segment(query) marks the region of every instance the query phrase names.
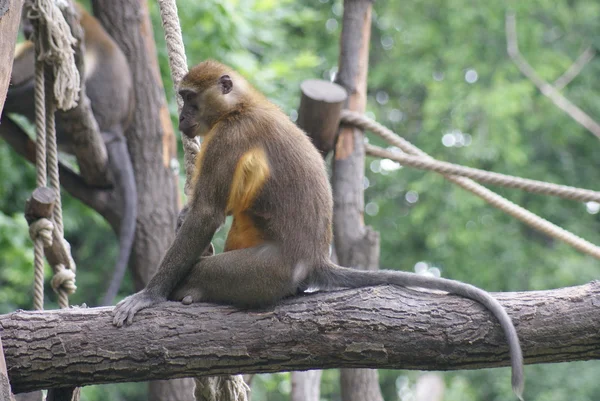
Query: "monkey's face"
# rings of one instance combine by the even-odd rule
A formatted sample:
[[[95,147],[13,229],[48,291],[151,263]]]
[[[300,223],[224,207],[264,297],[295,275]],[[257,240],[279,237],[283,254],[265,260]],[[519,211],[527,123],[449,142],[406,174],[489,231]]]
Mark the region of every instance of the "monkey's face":
[[[199,97],[195,90],[188,89],[182,89],[179,91],[184,103],[179,116],[179,130],[188,137],[192,138],[198,135],[198,130],[200,123],[199,119],[200,115],[200,110]]]
[[[210,85],[206,87],[201,87],[204,85],[194,85],[187,82],[189,78],[184,78],[182,85],[179,91],[184,103],[179,116],[179,128],[181,132],[190,138],[197,136],[203,136],[207,134],[218,119],[232,109],[235,104],[235,96],[231,95],[233,83],[229,75],[223,74]]]

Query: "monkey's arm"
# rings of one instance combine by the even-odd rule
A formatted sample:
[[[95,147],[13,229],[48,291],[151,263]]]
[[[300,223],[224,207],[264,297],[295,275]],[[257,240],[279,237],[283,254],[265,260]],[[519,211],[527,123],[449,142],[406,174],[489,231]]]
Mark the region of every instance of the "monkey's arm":
[[[131,324],[134,316],[138,311],[153,305],[167,300],[167,296],[171,293],[177,284],[185,277],[204,250],[210,245],[210,241],[218,228],[224,220],[224,212],[210,208],[197,208],[192,207],[178,232],[174,241],[164,257],[158,270],[144,290],[128,297],[115,306],[113,324],[120,328],[123,324]]]
[[[181,210],[179,213],[177,220],[175,233],[177,234],[178,233],[186,218],[189,211],[189,204],[186,204]],[[213,256],[215,253],[214,247],[212,243],[209,244],[209,245],[201,256]]]

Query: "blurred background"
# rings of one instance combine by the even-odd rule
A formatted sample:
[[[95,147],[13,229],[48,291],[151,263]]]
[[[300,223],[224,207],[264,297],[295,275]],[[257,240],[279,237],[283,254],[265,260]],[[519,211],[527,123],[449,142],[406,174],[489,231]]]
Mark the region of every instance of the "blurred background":
[[[600,142],[542,94],[506,54],[505,1],[423,0],[387,1],[374,2],[368,85],[367,113],[438,159],[523,177],[592,189],[599,189]],[[438,268],[442,276],[465,281],[492,291],[540,290],[575,285],[599,278],[598,261],[534,231],[432,173],[404,168],[391,160],[366,159],[365,221],[381,233],[381,268],[397,269]],[[342,2],[329,0],[182,0],[178,2],[189,65],[213,57],[237,69],[295,120],[300,97],[298,84],[306,78],[335,78],[341,28]],[[514,3],[520,52],[541,78],[552,84],[589,48],[592,55],[600,50],[600,2],[596,0],[535,0]],[[33,251],[22,209],[35,184],[34,168],[0,142],[0,314],[32,306]],[[65,231],[78,264],[77,291],[71,298],[72,304],[98,305],[118,251],[114,234],[100,216],[63,193]],[[600,361],[528,366],[525,398],[530,401],[600,400]],[[600,245],[599,204],[585,204],[495,187],[500,194],[561,226]],[[442,373],[446,401],[513,401],[508,368]],[[600,122],[600,55],[595,55],[561,93],[592,117]],[[415,382],[421,372],[382,370],[379,377],[386,401],[413,401]],[[291,386],[289,373],[258,375],[253,382],[252,401],[287,401]],[[82,391],[82,400],[145,400],[147,386],[141,383],[86,387]],[[156,2],[150,2],[162,74],[175,126],[176,107]],[[324,372],[321,395],[322,400],[340,400],[337,370]],[[47,309],[57,307],[51,294],[46,301]],[[121,292],[122,297],[133,290],[128,281]],[[224,229],[214,243],[222,249]],[[368,137],[373,144],[384,145],[375,138]]]

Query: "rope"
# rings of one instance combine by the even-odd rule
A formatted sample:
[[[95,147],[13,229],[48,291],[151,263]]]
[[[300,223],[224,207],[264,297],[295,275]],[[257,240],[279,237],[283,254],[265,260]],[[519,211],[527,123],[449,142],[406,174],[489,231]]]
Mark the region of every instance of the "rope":
[[[43,310],[44,298],[44,247],[50,247],[52,244],[52,235],[54,227],[53,223],[50,220],[42,218],[32,223],[29,228],[30,236],[34,243],[34,297],[33,302],[35,310]]]
[[[51,263],[54,275],[51,281],[52,288],[58,295],[58,302],[61,308],[68,308],[68,295],[75,291],[75,264],[71,256],[70,245],[64,238],[64,234],[58,165],[58,155],[55,126],[55,108],[67,110],[76,106],[79,98],[80,78],[75,62],[73,45],[77,43],[57,3],[64,8],[69,7],[69,3],[49,0],[33,0],[26,3],[26,14],[35,28],[33,36],[37,58],[35,68],[36,176],[37,187],[45,187],[49,178],[51,188],[55,190],[58,196],[53,211],[52,221],[44,218],[37,220],[30,225],[30,236],[34,243],[34,309],[43,311],[44,297],[44,248],[52,254],[53,263]],[[53,93],[46,93],[45,83],[46,63],[52,67]]]
[[[36,183],[37,187],[46,187],[46,154],[45,150],[46,144],[46,132],[45,117],[46,113],[45,102],[45,71],[44,63],[38,60],[35,65],[35,85],[36,89],[34,98],[35,102],[35,115],[36,137]]]
[[[58,230],[58,233],[61,238],[64,236],[64,232],[62,214],[62,203],[60,193],[60,185],[58,167],[58,153],[56,137],[55,120],[55,107],[52,94],[46,94],[47,105],[46,110],[46,135],[47,157],[48,169],[47,173],[50,181],[50,187],[56,191],[59,195],[56,200],[55,206],[53,210],[53,220]]]
[[[418,156],[414,156],[401,152],[393,152],[367,143],[365,146],[367,154],[378,157],[393,159],[404,165],[425,170],[434,171],[444,175],[452,174],[467,177],[480,182],[495,185],[524,190],[529,192],[560,197],[565,199],[586,202],[592,201],[600,203],[600,192],[568,186],[539,181],[492,172],[441,161],[434,159],[429,159]]]
[[[34,38],[36,48],[37,60],[45,62],[52,67],[54,80],[53,91],[57,107],[62,110],[67,110],[76,106],[79,98],[80,82],[80,76],[75,63],[73,46],[77,43],[71,32],[70,27],[66,21],[61,10],[58,5],[59,1],[47,0],[31,0],[26,3],[27,17],[36,26]],[[64,8],[70,6],[62,0],[60,5]]]
[[[45,82],[44,63],[36,60],[35,67],[35,83],[36,87],[34,100],[35,104],[36,146],[36,183],[37,187],[42,187],[46,186],[46,157],[45,148],[46,144],[45,107]],[[35,224],[42,221],[52,224],[48,219],[42,219],[33,223],[30,227],[30,236],[34,243],[34,285],[33,304],[35,310],[43,310],[44,298],[44,246],[51,246],[52,240],[52,233],[53,227],[46,227],[45,235],[41,236],[40,228],[37,228],[32,234],[32,230]],[[48,229],[50,233],[48,236]]]
[[[187,72],[187,63],[178,14],[175,0],[158,0],[168,53],[170,70],[175,91],[177,94],[178,85]],[[184,190],[185,194],[190,197],[193,183],[193,176],[195,168],[195,159],[200,150],[200,144],[197,138],[189,138],[185,135],[181,135],[184,151],[184,160],[186,179]],[[181,96],[176,96],[178,111],[180,113],[182,106],[182,101]]]
[[[168,53],[171,76],[176,94],[180,82],[187,72],[187,62],[175,0],[158,0]],[[195,395],[196,401],[211,401],[215,400],[230,401],[247,401],[249,389],[240,374],[235,376],[215,377],[200,377],[195,379],[196,385]],[[184,151],[184,159],[186,178],[184,191],[187,196],[191,196],[196,157],[200,150],[200,144],[197,138],[190,139],[186,135],[181,135]],[[182,99],[177,94],[178,113],[182,107]]]
[[[445,178],[480,197],[493,206],[516,218],[535,229],[549,236],[562,241],[583,252],[600,259],[600,248],[586,240],[540,217],[467,178],[456,175],[442,174]],[[368,130],[378,135],[392,145],[396,146],[408,154],[429,160],[433,160],[433,158],[406,140],[382,125],[358,113],[343,110],[341,114],[341,122],[359,127],[364,130]]]

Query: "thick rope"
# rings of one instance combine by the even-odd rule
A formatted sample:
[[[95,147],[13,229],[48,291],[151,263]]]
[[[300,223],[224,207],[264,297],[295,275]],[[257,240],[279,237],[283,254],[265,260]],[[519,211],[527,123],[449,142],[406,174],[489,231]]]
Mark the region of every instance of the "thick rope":
[[[393,152],[370,144],[366,144],[366,150],[367,154],[378,157],[392,159],[404,165],[425,170],[434,171],[446,175],[450,174],[463,176],[484,183],[519,189],[534,193],[559,197],[570,200],[585,202],[591,201],[600,203],[600,192],[568,186],[556,184],[507,175],[478,169],[441,161],[434,159],[429,159],[418,156],[413,156],[403,152]]]
[[[76,66],[74,57],[75,53],[73,46],[77,43],[71,32],[70,28],[63,15],[58,3],[64,8],[70,5],[64,1],[44,0],[34,0],[26,2],[27,18],[31,21],[39,20],[36,25],[36,33],[34,37],[36,48],[37,60],[43,61],[52,67],[54,80],[53,91],[57,107],[62,110],[67,110],[76,106],[79,98],[80,76]]]
[[[35,83],[36,87],[34,99],[35,103],[36,146],[36,183],[37,187],[45,187],[47,182],[46,175],[46,135],[45,116],[46,112],[45,103],[45,89],[44,62],[37,61],[35,65]],[[34,243],[34,273],[33,304],[35,310],[43,310],[44,300],[44,245],[51,246],[53,225],[51,228],[46,227],[46,235],[36,234],[40,229],[38,227],[32,236],[32,228],[37,222],[30,226],[30,236]],[[53,223],[46,219],[41,219],[46,222]],[[46,239],[48,231],[50,239]]]
[[[175,0],[158,0],[168,53],[171,76],[176,94],[180,82],[187,72],[187,63],[178,14]],[[196,385],[195,397],[197,401],[213,399],[224,401],[247,401],[249,389],[241,375],[221,377],[200,377],[195,379]],[[196,157],[200,150],[200,145],[197,138],[191,139],[181,134],[184,151],[184,160],[186,176],[186,181],[184,191],[187,196],[191,196]],[[182,107],[182,99],[177,94],[178,113]]]
[[[42,218],[32,223],[29,228],[30,236],[34,243],[34,291],[33,304],[35,310],[43,310],[44,302],[44,247],[50,247],[52,244],[52,234],[54,229],[54,225],[50,220]]]
[[[57,228],[59,236],[62,238],[64,234],[62,214],[62,203],[60,193],[60,185],[58,167],[58,154],[56,133],[55,124],[55,113],[53,100],[53,96],[50,94],[46,94],[47,105],[46,108],[46,128],[47,168],[47,172],[50,183],[50,187],[55,190],[58,195],[56,199],[56,203],[53,210],[53,220]]]
[[[174,87],[176,94],[180,82],[187,72],[187,63],[177,9],[175,0],[158,0],[161,14],[161,19],[164,30],[169,59],[169,64]],[[186,176],[186,181],[184,191],[188,198],[191,194],[196,156],[200,150],[200,145],[197,138],[191,139],[184,135],[181,135],[184,151],[184,160]],[[182,106],[182,100],[180,96],[176,95],[178,110],[180,113]]]
[[[537,230],[549,236],[562,241],[585,253],[600,259],[600,248],[586,240],[540,217],[467,178],[456,175],[450,175],[442,174],[445,178],[480,197],[493,206],[522,221]],[[392,145],[396,146],[406,153],[431,160],[430,156],[412,144],[382,125],[358,113],[342,110],[341,122],[359,127],[364,130],[368,130],[378,135]]]
[[[55,107],[66,110],[76,106],[79,95],[80,76],[75,64],[73,46],[76,42],[71,33],[70,28],[58,6],[59,1],[45,0],[35,0],[26,2],[27,17],[34,22],[35,31],[32,39],[35,44],[37,58],[36,65],[35,86],[36,160],[37,187],[45,187],[49,176],[51,186],[58,195],[53,211],[53,221],[41,219],[30,225],[30,235],[34,243],[34,308],[42,311],[44,302],[44,248],[50,248],[58,254],[60,261],[52,265],[54,276],[51,282],[52,288],[58,295],[58,302],[61,308],[68,308],[68,295],[75,291],[75,264],[71,256],[70,246],[64,238],[58,167],[58,155],[55,126]],[[46,63],[53,68],[53,95],[45,92],[45,75]],[[69,3],[61,2],[62,7],[69,7]]]
[[[46,114],[45,93],[45,71],[44,63],[38,60],[35,65],[35,86],[36,88],[34,97],[35,105],[35,117],[36,139],[36,183],[37,187],[45,187],[47,182],[46,165],[46,154],[45,150],[46,146],[46,122],[45,118]]]

